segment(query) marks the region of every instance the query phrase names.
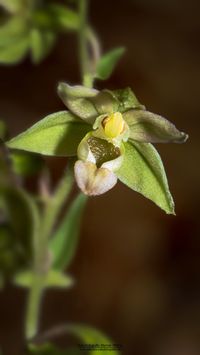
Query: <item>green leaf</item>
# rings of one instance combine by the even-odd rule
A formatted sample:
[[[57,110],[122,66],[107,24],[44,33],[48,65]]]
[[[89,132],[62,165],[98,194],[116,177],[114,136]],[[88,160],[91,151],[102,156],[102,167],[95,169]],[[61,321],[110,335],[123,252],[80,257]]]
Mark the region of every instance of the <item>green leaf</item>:
[[[44,287],[49,288],[68,288],[72,286],[74,282],[72,278],[70,276],[60,272],[61,271],[54,270],[50,270],[46,277],[45,281],[44,282]],[[22,271],[18,273],[17,273],[13,279],[14,284],[24,288],[30,288],[33,282],[34,276],[33,272],[31,271]]]
[[[5,186],[0,188],[1,202],[1,209],[3,212],[4,218],[11,232],[12,238],[12,251],[20,264],[21,267],[28,264],[32,255],[32,250],[35,244],[35,242],[39,233],[40,219],[38,210],[34,200],[27,192],[19,188]],[[15,267],[15,271],[17,270]]]
[[[68,30],[76,30],[79,28],[80,20],[78,14],[74,11],[65,5],[65,6],[60,4],[54,3],[53,3],[48,6],[47,11],[50,13],[54,20],[54,23],[58,28]]]
[[[116,345],[106,336],[101,332],[93,328],[88,326],[75,324],[71,324],[66,326],[66,330],[71,334],[79,338],[85,344],[85,348],[83,345],[82,349],[88,350],[88,354],[93,355],[98,355],[102,353],[106,355],[110,355],[112,353],[112,355],[119,355],[119,352]],[[112,352],[111,351],[112,348]]]
[[[34,28],[36,29],[32,29],[31,34],[31,48],[30,46],[31,51],[31,55],[33,63],[37,64],[41,62],[51,51],[55,43],[56,38],[55,34],[51,31],[44,30],[42,31],[38,29]]]
[[[129,126],[130,130],[130,138],[137,141],[141,142],[162,143],[170,142],[175,143],[182,143],[186,141],[188,137],[185,133],[179,131],[175,126],[175,125],[170,122],[164,118],[160,116],[150,112],[142,110],[130,110],[125,112],[123,116]]]
[[[70,208],[54,235],[50,242],[50,249],[53,255],[53,267],[57,269],[61,269],[62,270],[68,267],[72,260],[74,256],[78,243],[80,232],[80,228],[82,216],[87,199],[86,195],[79,194],[70,207]]]
[[[110,355],[112,352],[112,355],[119,355],[118,346],[115,344],[106,336],[101,332],[91,327],[85,325],[77,324],[68,324],[65,326],[55,328],[55,334],[63,335],[65,332],[74,336],[80,339],[76,347],[65,350],[59,350],[52,345],[47,343],[42,345],[29,344],[29,350],[28,354],[33,355],[77,355],[82,353],[90,355],[97,355],[101,354]],[[53,335],[54,333],[54,328],[48,332]]]
[[[0,0],[0,6],[4,7],[6,10],[12,13],[16,13],[21,10],[23,10],[24,6],[26,5],[26,1],[22,0]]]
[[[97,65],[96,73],[95,77],[99,79],[104,80],[108,79],[112,73],[117,63],[121,57],[124,53],[126,48],[120,47],[112,50],[103,56],[99,61]]]
[[[24,18],[22,17],[16,16],[12,16],[7,22],[1,26],[0,27],[0,47],[7,46],[8,44],[15,43],[20,39],[20,37],[26,34],[28,29],[27,26],[27,24]]]
[[[91,128],[90,126],[85,123],[81,121],[68,111],[62,111],[49,115],[34,125],[26,131],[11,140],[6,144],[10,148],[18,149],[42,154],[44,155],[61,156],[72,156],[76,155],[77,147],[78,145],[85,135]]]
[[[63,82],[60,82],[57,89],[59,94],[64,101],[65,97],[67,99],[68,97],[75,98],[91,98],[96,96],[99,92],[95,89],[86,87],[82,85],[76,85],[72,86],[67,83]]]
[[[23,59],[27,52],[29,47],[29,37],[26,35],[19,37],[15,42],[10,43],[10,44],[3,47],[0,47],[0,64],[8,65],[15,64],[19,63]]]
[[[170,214],[174,214],[174,206],[173,199],[170,193],[166,176],[162,161],[158,153],[154,147],[149,143],[139,143],[131,141],[131,143],[124,143],[125,147],[125,156],[121,168],[117,171],[117,175],[120,180],[126,185],[132,189],[140,193],[151,200],[167,213]]]

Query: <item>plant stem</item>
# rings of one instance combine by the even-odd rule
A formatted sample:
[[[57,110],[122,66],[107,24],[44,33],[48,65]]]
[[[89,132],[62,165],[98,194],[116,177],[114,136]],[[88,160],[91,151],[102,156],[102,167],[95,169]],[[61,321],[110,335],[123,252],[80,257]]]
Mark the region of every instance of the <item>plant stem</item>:
[[[79,37],[79,50],[80,64],[82,79],[83,85],[87,86],[88,87],[92,87],[93,82],[92,77],[90,70],[90,66],[89,55],[87,45],[87,40],[88,42],[87,35],[88,28],[87,21],[87,16],[88,0],[79,0],[79,14],[80,18]]]
[[[26,339],[29,340],[33,338],[37,333],[39,324],[40,306],[41,306],[42,298],[44,287],[44,280],[43,276],[37,275],[36,272],[33,276],[32,284],[28,297],[26,316],[26,321],[25,319],[26,325]]]
[[[73,173],[71,161],[67,170],[57,188],[53,196],[51,197],[46,206],[39,230],[38,229],[33,237],[34,241],[34,260],[32,282],[31,288],[30,288],[27,306],[25,326],[26,337],[28,340],[32,338],[37,334],[38,330],[40,312],[40,308],[43,294],[45,289],[45,281],[51,265],[51,260],[49,256],[48,246],[48,242],[59,214],[71,190],[73,183]]]

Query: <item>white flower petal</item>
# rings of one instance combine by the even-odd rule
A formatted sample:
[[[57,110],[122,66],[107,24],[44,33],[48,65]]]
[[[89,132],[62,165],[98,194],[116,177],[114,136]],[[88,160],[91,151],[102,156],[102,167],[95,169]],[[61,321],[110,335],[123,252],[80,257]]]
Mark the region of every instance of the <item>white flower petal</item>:
[[[74,168],[76,181],[79,187],[82,191],[84,193],[87,195],[93,196],[100,195],[106,192],[112,188],[114,187],[117,182],[117,178],[115,174],[111,171],[105,168],[97,168],[96,165],[90,162],[84,162],[80,160],[78,160],[75,164]]]

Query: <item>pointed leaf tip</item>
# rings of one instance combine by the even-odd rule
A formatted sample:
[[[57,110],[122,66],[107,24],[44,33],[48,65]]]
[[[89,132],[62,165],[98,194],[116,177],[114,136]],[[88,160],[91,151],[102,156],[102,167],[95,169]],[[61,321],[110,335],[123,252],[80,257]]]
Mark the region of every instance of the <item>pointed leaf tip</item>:
[[[124,47],[120,47],[112,50],[105,54],[99,61],[97,67],[96,74],[96,78],[98,79],[105,80],[109,78],[118,62],[125,51],[125,49]]]
[[[126,185],[133,190],[142,194],[147,198],[151,200],[156,204],[168,214],[175,214],[174,209],[174,202],[170,192],[163,164],[161,159],[158,153],[154,147],[149,143],[139,143],[131,141],[124,143],[125,147],[125,156],[121,168],[117,171],[117,175],[120,180]]]

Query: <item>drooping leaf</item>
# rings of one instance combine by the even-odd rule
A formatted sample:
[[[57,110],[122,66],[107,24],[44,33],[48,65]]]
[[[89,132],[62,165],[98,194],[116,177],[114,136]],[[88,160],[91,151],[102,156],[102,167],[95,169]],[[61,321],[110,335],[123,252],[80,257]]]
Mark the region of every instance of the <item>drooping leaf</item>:
[[[102,353],[106,355],[110,355],[111,352],[114,355],[119,355],[120,353],[117,345],[113,343],[111,339],[110,339],[101,332],[100,331],[88,326],[79,324],[70,324],[66,326],[67,333],[68,332],[75,336],[79,338],[82,343],[83,341],[83,343],[80,349],[83,351],[84,350],[88,352],[88,354],[93,355],[98,355]]]
[[[67,213],[64,217],[62,221],[50,242],[50,249],[52,253],[53,257],[53,267],[57,269],[61,269],[62,270],[68,267],[72,260],[76,251],[77,246],[80,233],[80,228],[83,211],[87,200],[86,196],[82,194],[79,194],[70,207],[69,211]]]
[[[158,153],[154,147],[149,143],[138,143],[133,141],[125,144],[125,153],[124,160],[121,167],[117,172],[118,178],[126,185],[132,189],[140,193],[146,197],[151,200],[167,213],[170,214],[174,214],[174,206],[173,199],[170,193],[166,176],[162,161]]]
[[[51,51],[55,43],[56,37],[56,35],[51,31],[45,30],[42,31],[36,28],[33,28],[31,32],[30,40],[31,42],[30,47],[31,51],[31,55],[33,63],[37,64],[41,62]]]
[[[98,113],[94,105],[90,100],[91,97],[96,96],[98,92],[95,90],[77,86],[73,88],[67,84],[65,83],[59,83],[57,91],[59,96],[68,109],[76,115],[81,118],[85,121],[90,124],[93,124],[96,117],[97,117]],[[77,95],[81,95],[81,92],[85,96],[81,97]]]
[[[164,118],[160,116],[150,112],[143,110],[128,110],[123,116],[129,126],[130,130],[130,138],[137,141],[141,142],[162,143],[170,142],[177,143],[182,143],[186,141],[188,137],[185,133],[179,131],[175,126],[175,125],[170,122]]]
[[[50,270],[46,277],[44,281],[44,287],[49,288],[68,288],[72,286],[74,282],[71,276],[65,274],[60,272],[61,271],[53,270],[54,269]],[[34,275],[32,271],[22,271],[16,274],[14,278],[13,277],[13,282],[17,285],[24,288],[30,288],[32,284],[34,277]]]
[[[16,64],[23,60],[23,59],[27,52],[29,47],[29,39],[28,35],[24,35],[20,37],[15,41],[6,46],[0,47],[0,64],[10,65],[12,64]]]
[[[104,80],[108,79],[112,73],[117,63],[121,57],[124,53],[125,52],[125,48],[121,47],[114,49],[102,56],[97,65],[96,73],[95,77],[99,79]]]
[[[6,144],[10,148],[18,149],[42,154],[44,155],[61,156],[72,156],[76,155],[77,147],[80,142],[87,132],[91,129],[89,125],[81,121],[68,111],[62,111],[49,115],[34,125],[26,131],[11,140]]]
[[[63,100],[63,102],[65,98],[67,99],[68,97],[75,98],[90,98],[94,97],[99,93],[96,89],[90,88],[80,85],[76,85],[72,86],[67,83],[63,82],[60,82],[58,86],[58,92]]]

